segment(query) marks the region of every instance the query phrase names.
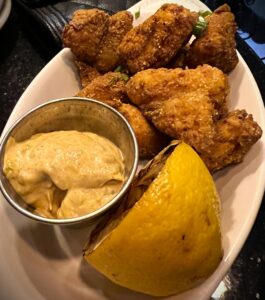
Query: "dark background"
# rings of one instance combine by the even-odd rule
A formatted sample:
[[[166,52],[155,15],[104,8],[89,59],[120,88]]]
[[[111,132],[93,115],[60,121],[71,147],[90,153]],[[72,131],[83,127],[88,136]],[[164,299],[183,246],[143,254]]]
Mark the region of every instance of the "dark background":
[[[10,16],[6,24],[0,31],[0,110],[1,114],[0,123],[0,131],[2,131],[7,120],[12,110],[20,96],[35,76],[45,65],[60,49],[43,27],[39,26],[37,22],[28,16],[22,8],[14,1]],[[224,281],[227,290],[222,296],[212,299],[231,299],[240,300],[265,299],[265,202],[263,201],[257,218],[253,228],[243,248]],[[237,41],[239,51],[249,66],[259,86],[263,99],[265,99],[265,69],[262,57],[258,57],[249,47],[245,41],[238,36]],[[238,7],[239,1],[228,1],[237,14],[237,19],[242,18],[244,21],[246,15],[242,16],[242,12],[254,19],[249,30],[247,24],[241,26],[246,31],[259,43],[263,43],[265,38],[264,27],[258,24],[264,24],[257,17],[243,6]],[[212,8],[224,1],[204,1]],[[122,3],[122,9],[131,6],[135,1],[124,1]],[[253,25],[255,20],[259,20],[257,25]],[[118,9],[117,2],[114,8]],[[247,23],[251,23],[249,18]],[[261,28],[261,33],[257,31]]]

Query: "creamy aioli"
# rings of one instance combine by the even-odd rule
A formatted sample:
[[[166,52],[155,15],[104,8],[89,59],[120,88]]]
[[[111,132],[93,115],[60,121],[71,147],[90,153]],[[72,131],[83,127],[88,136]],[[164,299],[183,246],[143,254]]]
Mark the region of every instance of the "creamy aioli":
[[[120,189],[124,180],[125,169],[122,154],[118,147],[107,139],[93,133],[73,131],[54,131],[56,132],[45,133],[34,135],[29,139],[18,143],[11,137],[7,143],[4,161],[4,173],[18,194],[30,205],[35,209],[36,213],[49,218],[70,218],[84,215],[88,213],[96,210],[109,202]]]

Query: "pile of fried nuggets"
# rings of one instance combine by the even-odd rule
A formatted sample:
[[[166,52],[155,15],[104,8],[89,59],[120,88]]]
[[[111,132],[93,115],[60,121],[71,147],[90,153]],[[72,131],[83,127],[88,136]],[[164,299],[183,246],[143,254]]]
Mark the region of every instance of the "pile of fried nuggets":
[[[223,5],[205,18],[207,26],[200,36],[190,42],[193,30],[200,15],[176,4],[165,4],[153,15],[141,24],[133,28],[133,15],[125,10],[111,16],[98,9],[76,11],[63,33],[63,41],[65,46],[71,49],[76,58],[76,64],[79,71],[83,89],[79,92],[78,96],[97,99],[112,106],[124,115],[134,129],[138,141],[141,158],[151,158],[161,150],[173,138],[183,140],[196,150],[212,173],[228,165],[241,162],[252,145],[261,137],[262,129],[245,110],[228,111],[227,98],[229,91],[228,79],[226,74],[233,70],[238,62],[235,39],[236,23],[228,5]]]

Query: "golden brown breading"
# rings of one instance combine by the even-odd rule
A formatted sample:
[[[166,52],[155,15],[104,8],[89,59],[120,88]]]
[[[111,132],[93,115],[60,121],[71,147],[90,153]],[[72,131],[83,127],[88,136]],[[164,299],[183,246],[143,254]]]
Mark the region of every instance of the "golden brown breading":
[[[205,65],[192,69],[185,70],[181,69],[167,69],[163,68],[157,69],[151,69],[140,72],[134,75],[127,84],[126,89],[127,89],[127,93],[132,102],[139,106],[148,103],[156,101],[159,103],[170,98],[182,97],[190,93],[196,92],[198,94],[203,93],[209,95],[210,99],[213,103],[215,109],[214,113],[216,118],[220,118],[220,116],[227,113],[227,107],[226,98],[229,91],[229,88],[227,76],[221,71],[208,65]]]
[[[227,115],[226,97],[229,89],[228,87],[227,76],[218,69],[207,65],[203,65],[193,69],[184,70],[180,69],[170,70],[165,69],[147,70],[140,72],[132,77],[126,86],[128,95],[132,102],[139,106],[144,115],[162,132],[169,135],[174,138],[180,139],[193,146],[203,159],[210,171],[215,171],[224,167],[229,164],[242,161],[244,155],[259,138],[261,134],[261,130],[257,124],[253,121],[252,116],[248,116],[244,111],[237,111]]]
[[[89,10],[78,10],[74,12],[72,20],[65,27],[63,33],[63,40],[64,46],[71,48],[72,51],[79,60],[86,62],[90,64],[93,64],[97,55],[99,50],[99,46],[103,37],[106,33],[108,29],[109,15],[102,11],[97,9],[91,9]]]
[[[147,120],[142,114],[139,109],[131,104],[126,104],[127,99],[126,90],[126,82],[123,74],[116,72],[110,72],[96,78],[77,94],[77,96],[96,99],[105,103],[113,107],[122,113],[131,125],[135,132],[139,147],[139,154],[142,159],[150,158],[157,154],[167,143],[169,139],[168,137],[161,133],[152,125]]]
[[[123,38],[128,31],[132,29],[133,16],[130,12],[126,11],[120,11],[114,15],[109,18],[108,30],[106,34],[103,38],[100,47],[99,52],[96,58],[94,65],[99,71],[104,73],[113,70],[119,63],[119,55],[117,49]]]
[[[126,34],[118,49],[122,59],[123,59],[132,73],[153,67],[156,68],[166,65],[176,54],[179,50],[189,39],[198,17],[197,13],[192,13],[187,9],[176,4],[164,4],[158,11],[144,22],[131,30]]]
[[[169,143],[169,137],[161,133],[146,119],[138,108],[131,104],[123,104],[118,107],[118,111],[126,118],[132,127],[134,131],[137,138],[139,148],[140,158],[145,159],[152,158]]]
[[[75,64],[77,67],[81,82],[81,84],[83,88],[95,79],[97,77],[102,75],[93,67],[86,63],[81,61],[75,60]]]
[[[207,148],[204,152],[200,154],[202,158],[205,162],[211,172],[217,171],[227,165],[238,163],[242,162],[245,155],[250,149],[253,144],[261,137],[262,131],[258,124],[254,121],[252,115],[248,115],[245,110],[236,110],[231,112],[225,117],[217,122],[215,128],[215,133],[213,143],[211,147]]]
[[[231,13],[230,7],[226,4],[214,11],[214,13],[206,17],[208,25],[201,37],[196,39],[192,44],[189,52],[187,58],[186,62],[189,67],[193,68],[199,65],[204,64],[209,64],[218,68],[227,73],[233,70],[238,63],[238,59],[236,51],[236,44],[235,40],[236,26],[235,19],[233,13]]]
[[[214,132],[213,128],[214,120],[227,113],[226,97],[229,90],[227,76],[220,70],[207,65],[192,69],[187,70],[179,69],[150,69],[138,73],[131,78],[126,87],[128,96],[131,101],[140,107],[145,116],[162,132],[174,138],[182,139],[190,144],[199,151],[210,145],[213,138]]]
[[[199,152],[210,145],[214,135],[214,129],[213,131],[214,122],[213,118],[214,110],[212,103],[206,94],[192,92],[185,95],[170,98],[162,102],[155,101],[140,107],[144,115],[154,124],[157,129],[174,138],[183,140],[191,145]]]
[[[119,55],[117,51],[117,48],[125,35],[132,27],[133,18],[131,13],[126,11],[122,11],[112,16],[110,16],[101,10],[95,9],[91,9],[87,10],[77,10],[74,14],[72,20],[65,27],[63,33],[63,40],[64,46],[69,47],[78,59],[95,67],[101,72],[107,72],[112,70],[119,64]]]
[[[101,101],[115,108],[119,107],[123,101],[125,101],[127,97],[126,94],[126,82],[123,77],[121,73],[117,72],[110,72],[96,78],[77,94],[77,96],[91,98]]]

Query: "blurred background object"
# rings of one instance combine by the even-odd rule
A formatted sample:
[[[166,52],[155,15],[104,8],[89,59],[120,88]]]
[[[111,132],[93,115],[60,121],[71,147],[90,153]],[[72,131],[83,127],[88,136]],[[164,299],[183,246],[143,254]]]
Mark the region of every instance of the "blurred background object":
[[[265,0],[226,0],[228,1],[220,0],[205,0],[201,2],[203,2],[210,8],[213,10],[224,3],[228,4],[235,15],[238,26],[238,34],[248,45],[265,64]]]

